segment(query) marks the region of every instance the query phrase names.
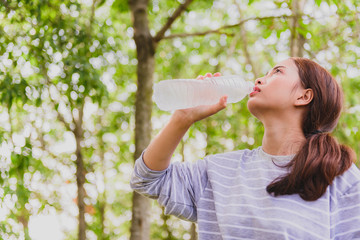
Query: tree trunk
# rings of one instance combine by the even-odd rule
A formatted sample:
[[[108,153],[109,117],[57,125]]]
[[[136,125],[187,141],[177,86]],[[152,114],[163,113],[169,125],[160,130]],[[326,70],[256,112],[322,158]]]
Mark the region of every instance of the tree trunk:
[[[29,226],[28,228],[30,213],[28,212],[30,211],[25,208],[25,204],[21,204],[20,211],[17,213],[15,214],[18,214],[17,219],[23,226],[24,233],[25,237],[25,240],[29,240],[30,239],[29,232]],[[9,123],[10,127],[9,132],[9,137],[8,141],[14,146],[14,143],[12,138],[13,134],[13,120],[11,112],[11,106],[7,105],[7,109],[9,118]],[[19,184],[23,185],[24,181],[24,173],[22,174],[19,173],[18,177],[17,178],[18,184]]]
[[[294,16],[291,29],[290,46],[290,56],[293,57],[302,57],[303,55],[304,48],[305,38],[302,34],[298,32],[298,29],[300,25],[299,21],[301,21],[302,10],[304,6],[305,2],[304,0],[301,0],[297,1],[293,1],[291,6],[291,10],[292,10]]]
[[[105,228],[104,221],[105,223],[105,210],[106,204],[104,200],[99,202],[100,219],[100,227],[99,240],[103,240],[106,239]],[[104,193],[103,196],[105,195]]]
[[[78,240],[86,240],[86,233],[85,210],[85,202],[84,204],[85,192],[84,186],[85,180],[85,170],[83,156],[81,152],[81,141],[83,140],[82,117],[83,119],[83,104],[79,110],[79,114],[78,119],[74,119],[75,123],[75,128],[73,132],[75,136],[76,142],[76,176],[78,192],[77,201],[79,212],[78,221],[79,219],[78,234]]]
[[[243,24],[239,26],[240,28],[240,32],[235,36],[234,43],[234,47],[233,47],[235,50],[236,42],[239,41],[241,38],[241,44],[242,48],[246,61],[246,63],[250,65],[252,67],[252,71],[254,75],[254,79],[256,79],[260,77],[259,71],[257,66],[252,59],[252,57],[249,50],[248,38],[247,37],[247,32],[244,24]],[[239,3],[236,3],[238,2],[234,0],[234,3],[237,7],[238,11],[240,15],[240,22],[244,21],[243,11],[241,8]]]
[[[83,157],[81,153],[80,143],[81,139],[77,137],[76,138],[76,158],[77,156],[76,163],[76,176],[78,192],[77,202],[79,211],[78,222],[79,220],[78,235],[78,240],[85,240],[86,238],[86,231],[85,212],[85,202],[84,204],[85,192],[84,186],[85,180],[85,171],[84,166]]]
[[[196,223],[193,222],[191,225],[190,230],[190,240],[197,240],[197,234],[196,227]],[[182,162],[185,162],[185,141],[183,140],[181,140],[180,145],[181,148],[180,151],[182,158]]]
[[[98,195],[99,193],[98,200],[99,204],[100,220],[100,227],[99,240],[103,240],[107,238],[105,231],[105,220],[106,200],[106,184],[107,184],[105,171],[106,173],[105,164],[105,145],[102,138],[103,134],[99,137],[100,161],[101,163],[101,172],[103,179],[104,188],[102,194],[98,189]],[[101,119],[103,117],[100,117],[100,125],[103,121]]]
[[[134,159],[137,159],[150,142],[151,136],[151,123],[152,101],[152,96],[153,76],[155,63],[154,59],[155,49],[155,44],[149,30],[147,11],[148,11],[148,0],[129,0],[129,3],[132,15],[134,30],[134,38],[136,46],[138,63],[137,70],[137,89],[135,105],[135,150]],[[150,233],[150,223],[149,219],[150,215],[150,200],[143,196],[135,192],[133,195],[133,200],[131,230],[131,240],[144,240],[149,239]]]
[[[76,176],[78,192],[77,201],[79,211],[78,222],[79,220],[78,233],[78,240],[86,240],[86,231],[87,227],[85,219],[86,206],[84,200],[86,194],[84,186],[85,180],[86,171],[84,165],[84,161],[83,156],[81,150],[81,143],[83,139],[83,125],[82,127],[83,119],[83,114],[85,99],[83,99],[82,105],[78,108],[79,114],[76,119],[73,115],[74,125],[75,123],[75,128],[73,132],[75,136],[76,142]],[[94,21],[96,2],[98,0],[93,0],[91,10],[90,19],[88,25],[87,31],[90,39],[91,38],[92,32],[92,26]],[[87,42],[84,43],[87,44]]]
[[[166,208],[162,207],[161,219],[163,220],[163,224],[162,224],[161,228],[164,234],[165,233],[166,233],[166,237],[163,238],[163,240],[169,240],[176,239],[173,235],[170,228],[169,229],[168,221],[166,220],[170,219],[170,216],[169,215],[165,215],[165,209]]]
[[[196,224],[194,223],[192,223],[190,231],[190,240],[196,240],[199,238],[197,237],[198,233],[197,235]]]
[[[31,240],[30,236],[29,235],[29,229],[28,225],[29,221],[29,215],[30,217],[29,211],[24,207],[26,206],[22,206],[22,210],[20,212],[20,216],[17,217],[19,222],[23,225],[24,232],[25,238],[25,240]]]

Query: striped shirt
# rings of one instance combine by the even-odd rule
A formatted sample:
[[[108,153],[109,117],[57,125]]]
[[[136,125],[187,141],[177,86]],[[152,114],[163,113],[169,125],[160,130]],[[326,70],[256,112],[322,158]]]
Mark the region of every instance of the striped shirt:
[[[221,154],[211,155],[192,163],[172,163],[165,171],[151,171],[144,163],[142,157],[137,160],[130,184],[134,190],[144,195],[158,200],[159,204],[165,207],[165,213],[198,223],[198,229],[199,239],[214,240],[223,239],[360,239],[360,170],[354,165],[342,175],[335,178],[322,197],[315,201],[305,201],[296,194],[274,197],[266,192],[266,186],[277,177],[286,174],[289,169],[280,166],[291,160],[294,156],[275,156],[267,154],[260,147],[253,150],[242,150]]]

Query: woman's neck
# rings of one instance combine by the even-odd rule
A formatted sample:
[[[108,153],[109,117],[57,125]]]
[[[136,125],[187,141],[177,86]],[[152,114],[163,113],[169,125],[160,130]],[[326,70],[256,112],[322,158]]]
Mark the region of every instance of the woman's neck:
[[[272,155],[287,155],[296,154],[299,150],[305,140],[305,137],[301,128],[299,124],[295,124],[287,122],[281,121],[276,123],[268,124],[264,124],[265,130],[262,142],[262,147],[265,152]]]

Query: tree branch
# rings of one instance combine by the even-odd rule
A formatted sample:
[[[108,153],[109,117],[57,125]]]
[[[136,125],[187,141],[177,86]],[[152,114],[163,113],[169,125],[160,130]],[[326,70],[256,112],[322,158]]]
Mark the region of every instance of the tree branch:
[[[280,16],[276,16],[256,17],[252,17],[242,20],[238,23],[229,25],[225,25],[217,29],[211,30],[206,31],[202,32],[188,33],[174,34],[167,36],[165,36],[161,39],[166,39],[181,38],[195,36],[201,36],[209,34],[222,34],[225,32],[221,32],[226,29],[238,27],[249,21],[254,20],[262,21],[263,20],[272,19],[276,19],[285,18],[283,19],[290,18],[294,18],[294,16],[292,15],[281,15]]]
[[[244,52],[247,64],[248,64],[252,67],[252,71],[254,75],[254,76],[256,80],[259,76],[259,74],[257,68],[257,67],[252,60],[248,47],[248,43],[247,32],[244,26],[241,26],[240,28],[240,32],[242,39],[242,44],[243,52]],[[243,12],[239,4],[234,0],[234,3],[237,7],[238,11],[240,15],[240,20],[242,20],[243,14]]]
[[[72,128],[71,130],[70,124],[65,121],[65,119],[62,114],[58,111],[56,111],[57,113],[57,117],[60,122],[62,122],[67,130],[73,132]],[[54,101],[51,99],[52,103],[55,105]]]
[[[4,0],[1,0],[2,5],[5,6],[6,10],[7,13],[11,11],[12,10],[14,10],[15,12],[16,8],[16,7],[9,6],[9,5],[8,1]]]
[[[298,11],[299,5],[298,1],[294,1],[291,5],[291,10],[294,14],[295,17],[293,18],[292,25],[290,29],[291,30],[290,43],[290,56],[293,57],[297,56],[296,50],[297,30],[296,30],[298,26]]]
[[[56,109],[57,115],[57,117],[59,121],[63,123],[65,127],[68,131],[72,131],[72,130],[69,123],[66,122],[64,116],[57,110]],[[50,89],[50,87],[51,81],[48,76],[45,68],[44,65],[41,65],[41,69],[46,82]],[[55,102],[54,99],[51,98],[51,96],[50,96],[50,100],[53,105],[54,109],[55,108],[56,104],[59,104]],[[55,84],[54,87],[59,91],[56,86]],[[73,121],[74,122],[75,122],[74,118]],[[61,95],[60,92],[59,94]]]
[[[97,1],[98,0],[93,0],[91,8],[90,20],[89,21],[88,31],[91,33],[93,22],[94,22],[95,12]]]
[[[185,2],[178,7],[173,14],[159,31],[155,36],[154,39],[155,42],[158,42],[164,38],[164,35],[166,31],[170,28],[173,23],[182,13],[190,4],[193,0],[185,0]]]
[[[46,146],[45,139],[44,140],[44,135],[43,131],[35,126],[35,123],[33,126],[37,133],[39,138],[40,144],[40,148],[54,159],[58,159],[60,157],[58,156],[57,156],[50,151]]]
[[[78,114],[78,119],[75,119],[77,118],[73,116],[75,127],[74,134],[75,134],[81,138],[82,141],[83,135],[83,114],[84,112],[85,98],[83,102],[82,100],[81,106],[78,109],[79,113]]]

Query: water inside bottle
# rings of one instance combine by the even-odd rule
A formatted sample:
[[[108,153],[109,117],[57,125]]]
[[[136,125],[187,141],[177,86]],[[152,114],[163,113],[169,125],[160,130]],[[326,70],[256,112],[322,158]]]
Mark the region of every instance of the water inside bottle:
[[[234,103],[239,101],[252,91],[254,83],[242,80],[239,76],[228,76],[214,77],[202,80],[188,79],[182,79],[164,80],[154,85],[154,100],[160,109],[167,111],[192,107],[200,105],[208,105],[217,103],[222,96],[227,95],[228,97],[228,103]]]

